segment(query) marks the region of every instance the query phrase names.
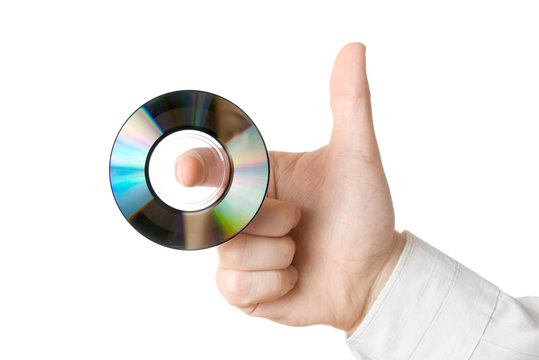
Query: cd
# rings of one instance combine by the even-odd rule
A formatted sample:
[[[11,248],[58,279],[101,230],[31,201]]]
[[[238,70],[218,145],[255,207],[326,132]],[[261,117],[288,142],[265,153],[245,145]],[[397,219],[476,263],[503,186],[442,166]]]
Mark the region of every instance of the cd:
[[[177,249],[202,249],[220,244],[234,237],[246,227],[256,215],[264,200],[269,185],[269,157],[264,141],[254,122],[237,106],[223,97],[203,91],[184,90],[164,94],[149,101],[136,110],[123,125],[114,142],[110,158],[110,183],[115,200],[124,217],[140,234],[161,245]],[[200,158],[202,163],[209,164],[200,155],[210,160],[211,166],[204,168],[212,182],[194,186],[184,186],[178,179],[178,159],[187,152]]]

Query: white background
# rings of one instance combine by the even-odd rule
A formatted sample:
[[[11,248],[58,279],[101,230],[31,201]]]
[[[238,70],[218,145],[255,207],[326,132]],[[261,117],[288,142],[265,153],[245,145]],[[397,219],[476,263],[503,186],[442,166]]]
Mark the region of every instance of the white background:
[[[0,5],[1,176],[0,291],[0,359],[273,359],[277,358],[352,359],[341,331],[322,326],[292,328],[247,316],[227,304],[213,283],[217,260],[215,249],[188,253],[160,247],[140,236],[124,219],[113,200],[108,179],[109,152],[118,130],[130,114],[146,101],[165,92],[182,89],[199,89],[218,93],[241,106],[256,122],[271,150],[310,151],[328,142],[332,122],[328,96],[329,76],[336,53],[350,40],[366,43],[376,129],[395,204],[398,230],[408,229],[515,296],[539,295],[538,226],[539,210],[539,12],[535,1],[434,2],[292,1],[183,1],[109,2],[11,1]]]

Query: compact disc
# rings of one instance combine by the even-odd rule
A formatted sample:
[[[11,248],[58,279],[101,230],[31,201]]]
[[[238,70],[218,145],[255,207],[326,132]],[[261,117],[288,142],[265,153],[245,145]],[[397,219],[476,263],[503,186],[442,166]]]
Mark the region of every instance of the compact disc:
[[[217,245],[231,239],[245,228],[255,216],[263,203],[269,183],[269,158],[262,136],[253,122],[239,107],[222,97],[203,91],[186,90],[164,94],[149,101],[135,111],[122,126],[113,145],[110,160],[110,181],[113,194],[119,208],[126,219],[138,232],[158,244],[177,249],[201,249]],[[210,166],[204,170],[211,174],[211,183],[199,186],[184,186],[177,178],[177,159],[188,152],[196,155],[201,154],[211,157]]]

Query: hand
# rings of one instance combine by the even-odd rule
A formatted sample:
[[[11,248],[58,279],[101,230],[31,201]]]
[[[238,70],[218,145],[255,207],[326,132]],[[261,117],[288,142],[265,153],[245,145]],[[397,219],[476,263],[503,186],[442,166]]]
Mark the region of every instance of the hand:
[[[389,189],[382,165],[374,131],[365,61],[365,47],[357,42],[344,47],[337,57],[331,77],[330,92],[334,124],[330,143],[314,152],[296,153],[270,152],[271,173],[268,195],[258,215],[243,232],[228,242],[218,247],[220,262],[216,277],[219,290],[229,302],[251,315],[264,317],[285,324],[294,325],[327,324],[352,333],[361,322],[393,271],[405,243],[403,236],[394,230],[394,212]],[[199,162],[200,157],[183,155],[178,159],[185,185],[197,185],[204,181],[204,161]]]

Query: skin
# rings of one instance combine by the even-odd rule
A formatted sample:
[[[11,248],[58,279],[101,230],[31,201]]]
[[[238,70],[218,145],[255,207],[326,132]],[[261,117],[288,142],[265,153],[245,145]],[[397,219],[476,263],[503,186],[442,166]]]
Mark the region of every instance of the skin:
[[[360,324],[385,285],[397,263],[405,243],[404,236],[395,230],[395,217],[389,188],[384,172],[374,131],[368,82],[366,74],[365,47],[358,42],[345,45],[336,58],[330,81],[330,100],[334,121],[333,131],[329,144],[313,152],[296,153],[270,152],[271,172],[268,196],[256,218],[243,232],[230,241],[218,247],[220,262],[216,277],[218,288],[229,303],[239,308],[249,315],[267,318],[285,324],[296,326],[324,324],[352,333]],[[183,178],[188,179],[186,186],[211,186],[202,174],[211,170],[213,164],[200,153],[198,157],[182,154],[177,162]]]
[[[196,186],[204,182],[206,177],[206,168],[205,163],[191,153],[185,153],[180,156],[176,161],[175,167],[175,171],[176,179],[186,187],[191,187]],[[188,171],[180,171],[183,169],[188,169]]]

